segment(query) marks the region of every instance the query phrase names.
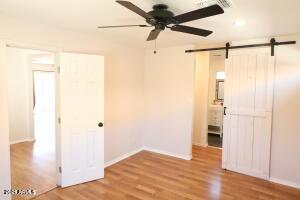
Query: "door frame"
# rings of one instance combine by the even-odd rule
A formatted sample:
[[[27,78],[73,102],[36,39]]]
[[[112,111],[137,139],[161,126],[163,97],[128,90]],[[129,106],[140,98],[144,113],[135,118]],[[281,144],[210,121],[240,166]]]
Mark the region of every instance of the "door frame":
[[[60,127],[58,119],[60,115],[60,101],[59,70],[59,56],[63,49],[56,47],[44,45],[37,45],[15,41],[9,40],[3,40],[0,42],[3,42],[5,47],[5,53],[8,47],[9,47],[25,49],[34,50],[38,50],[47,52],[55,54],[54,55],[54,63],[53,70],[52,70],[55,74],[55,129],[55,137],[56,171],[56,183],[59,187],[61,180],[61,179],[59,171],[59,167],[61,162],[60,155]],[[29,92],[33,93],[32,88],[33,90],[33,70],[31,69],[32,65],[29,65],[30,69],[28,76],[29,80]],[[29,116],[30,122],[29,121],[31,131],[33,127],[32,125],[33,121],[32,117],[32,112],[29,112],[30,118]],[[29,97],[30,109],[33,108],[33,100],[30,95]],[[11,166],[10,169],[10,173],[9,171],[10,177],[9,176],[10,181],[10,187],[11,185]],[[5,66],[6,70],[8,68],[7,63],[8,62],[5,62]],[[5,55],[6,60],[7,59],[7,55]],[[7,119],[9,119],[9,117],[7,114]],[[9,144],[9,141],[7,141],[7,144]],[[10,159],[8,162],[9,162],[10,165]],[[8,131],[8,135],[9,137],[9,133]],[[8,92],[7,95],[8,97]]]
[[[195,79],[194,84],[194,100],[193,127],[192,142],[191,149],[193,145],[203,147],[215,148],[222,150],[223,148],[216,147],[208,145],[208,128],[209,96],[210,72],[211,60],[212,52],[219,52],[216,50],[212,51],[202,52],[196,52],[194,76]],[[195,141],[195,134],[199,135],[199,141]],[[224,56],[224,62],[226,62],[225,54]],[[199,91],[203,91],[200,94]]]
[[[191,152],[194,145],[204,147],[208,147],[207,137],[208,125],[208,98],[209,76],[210,56],[210,52],[198,52],[195,57],[194,82],[194,89],[193,120],[193,130],[191,146]],[[199,141],[195,141],[195,135],[199,135]]]

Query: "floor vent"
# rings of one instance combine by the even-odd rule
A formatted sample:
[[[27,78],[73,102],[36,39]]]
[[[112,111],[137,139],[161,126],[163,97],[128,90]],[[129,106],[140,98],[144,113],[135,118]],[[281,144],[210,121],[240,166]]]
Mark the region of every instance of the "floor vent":
[[[217,4],[221,6],[223,8],[228,8],[232,7],[233,3],[232,4],[232,0],[201,0],[197,2],[196,1],[196,5],[197,5],[201,8],[207,7],[213,5]]]

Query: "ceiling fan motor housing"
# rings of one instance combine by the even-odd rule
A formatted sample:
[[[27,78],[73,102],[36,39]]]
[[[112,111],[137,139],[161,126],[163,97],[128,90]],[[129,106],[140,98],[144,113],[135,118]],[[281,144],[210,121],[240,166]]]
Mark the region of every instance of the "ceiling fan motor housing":
[[[153,18],[156,20],[146,19],[147,23],[153,26],[155,26],[155,29],[162,30],[164,30],[167,25],[175,23],[173,17],[174,17],[174,13],[168,10],[168,6],[164,4],[157,4],[153,6],[153,10],[149,12],[148,13],[153,16]]]

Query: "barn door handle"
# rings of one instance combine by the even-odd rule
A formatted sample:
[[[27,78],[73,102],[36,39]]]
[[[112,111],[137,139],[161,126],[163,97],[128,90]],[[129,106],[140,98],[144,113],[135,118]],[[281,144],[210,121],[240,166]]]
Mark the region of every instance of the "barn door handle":
[[[103,123],[101,122],[99,122],[98,125],[98,127],[103,127]]]
[[[227,107],[224,107],[224,115],[226,115],[226,111]]]

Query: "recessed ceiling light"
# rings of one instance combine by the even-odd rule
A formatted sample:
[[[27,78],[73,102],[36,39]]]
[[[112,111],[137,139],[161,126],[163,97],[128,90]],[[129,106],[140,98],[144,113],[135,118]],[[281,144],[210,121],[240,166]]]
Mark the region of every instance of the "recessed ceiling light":
[[[234,22],[234,26],[239,27],[245,26],[246,22],[242,20],[237,20]]]

